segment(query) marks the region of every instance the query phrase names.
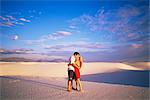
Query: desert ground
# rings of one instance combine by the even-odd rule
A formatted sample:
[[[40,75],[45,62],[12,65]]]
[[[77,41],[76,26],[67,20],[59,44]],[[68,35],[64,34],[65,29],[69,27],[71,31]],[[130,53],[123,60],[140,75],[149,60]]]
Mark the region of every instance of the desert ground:
[[[73,92],[68,92],[67,89],[67,63],[61,62],[62,63],[42,62],[0,62],[0,72],[1,100],[149,100],[149,71],[150,69],[149,62],[124,63],[104,62],[99,62],[85,63],[81,69],[81,81],[83,85],[84,91],[84,93],[74,90],[71,91]]]

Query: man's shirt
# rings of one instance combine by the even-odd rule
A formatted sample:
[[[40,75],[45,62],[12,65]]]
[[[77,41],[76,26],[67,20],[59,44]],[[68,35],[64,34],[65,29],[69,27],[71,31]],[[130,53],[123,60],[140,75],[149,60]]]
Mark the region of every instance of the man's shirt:
[[[75,57],[74,56],[75,55],[71,56],[69,60],[69,64],[72,64],[68,66],[68,70],[73,70],[74,72],[74,67],[72,65],[75,61]]]

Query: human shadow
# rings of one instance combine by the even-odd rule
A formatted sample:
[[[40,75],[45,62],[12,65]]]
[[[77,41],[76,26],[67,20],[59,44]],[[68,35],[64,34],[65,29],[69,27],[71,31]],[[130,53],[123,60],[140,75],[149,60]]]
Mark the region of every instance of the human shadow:
[[[149,70],[140,71],[126,70],[122,70],[120,71],[113,72],[107,73],[101,73],[86,75],[82,75],[81,78],[82,81],[88,81],[92,82],[105,83],[113,84],[128,85],[136,86],[145,87],[149,87]]]
[[[62,86],[54,84],[43,82],[38,81],[30,79],[24,79],[19,77],[13,76],[0,76],[0,78],[10,79],[15,80],[19,80],[32,83],[34,84],[38,84],[44,86],[48,86],[46,87],[53,88],[59,90],[67,91],[66,87],[64,86]]]

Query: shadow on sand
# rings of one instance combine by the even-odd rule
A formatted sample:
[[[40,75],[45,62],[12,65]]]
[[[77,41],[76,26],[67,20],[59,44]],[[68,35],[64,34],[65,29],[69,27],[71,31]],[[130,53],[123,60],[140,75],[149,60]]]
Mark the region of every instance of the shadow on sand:
[[[28,82],[35,84],[40,84],[38,85],[46,86],[50,88],[53,88],[59,90],[67,91],[66,87],[54,84],[43,82],[37,81],[39,80],[26,79],[20,78],[16,76],[0,76],[0,78],[8,79],[17,80]]]
[[[139,71],[128,70],[124,70],[122,71],[113,72],[107,73],[100,73],[96,74],[84,75],[81,76],[81,80],[84,81],[96,82],[103,83],[115,84],[126,85],[138,86],[143,87],[149,87],[149,70]]]

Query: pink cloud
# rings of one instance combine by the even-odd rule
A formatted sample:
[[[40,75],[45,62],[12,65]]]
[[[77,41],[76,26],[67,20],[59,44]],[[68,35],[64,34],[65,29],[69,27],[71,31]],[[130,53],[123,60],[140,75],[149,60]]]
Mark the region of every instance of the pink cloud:
[[[131,46],[135,49],[142,48],[144,46],[141,44],[132,44]]]
[[[131,6],[128,5],[128,6],[121,7],[118,11],[118,12],[117,16],[118,15],[121,17],[126,18],[134,16],[138,16],[140,13],[139,9],[135,7]]]
[[[45,49],[48,49],[50,51],[69,51],[74,52],[72,51],[86,52],[90,52],[103,51],[107,51],[109,47],[108,45],[104,45],[103,43],[103,45],[99,43],[87,42],[79,41],[77,41],[74,43],[75,42],[71,43],[66,44],[68,43],[61,44],[63,43],[59,44],[58,44],[47,46],[45,46]]]
[[[51,34],[43,36],[42,37],[42,38],[48,40],[46,39],[50,40],[48,39],[52,40],[50,39],[54,40],[53,39],[55,40],[58,39],[71,35],[73,33],[66,31],[58,31],[56,32],[55,32]]]
[[[4,48],[0,48],[0,53],[3,53],[7,51],[8,50],[2,49]]]
[[[16,25],[11,22],[2,22],[4,23],[0,23],[0,26],[5,26],[10,27]]]
[[[32,40],[23,40],[24,42],[28,44],[31,44],[34,45],[32,44],[37,45],[41,45],[45,42],[51,40],[57,40],[63,38],[72,34],[71,32],[65,31],[57,31],[57,32],[46,35],[41,36],[40,39]]]
[[[71,35],[71,32],[63,31],[58,31],[54,34],[65,36]]]
[[[31,22],[31,21],[24,18],[20,18],[21,21],[27,22]]]
[[[7,15],[7,19],[8,18],[12,20],[16,20],[17,19],[12,16]]]
[[[1,19],[4,21],[8,21],[9,19],[10,18],[6,18],[2,16],[0,16],[0,20]]]
[[[139,35],[141,34],[138,33],[148,32],[147,30],[148,30],[147,26],[145,25],[148,21],[147,12],[144,11],[139,8],[134,6],[131,6],[127,5],[129,6],[124,6],[118,9],[114,9],[110,11],[105,11],[104,8],[99,10],[95,15],[90,15],[84,14],[69,21],[70,25],[72,25],[80,28],[82,25],[82,29],[84,26],[87,30],[88,29],[93,32],[102,32],[113,33],[112,35],[106,36],[108,37],[112,37],[113,34],[114,37],[118,37],[118,40],[121,41],[135,40],[135,39],[140,37]],[[130,33],[134,33],[134,37],[133,34]]]
[[[0,16],[0,20],[3,20],[0,22],[0,26],[13,27],[11,26],[20,25],[24,25],[23,21],[24,22],[31,22],[31,21],[24,18],[16,19],[15,17],[8,15],[5,16],[7,17]],[[23,22],[20,22],[21,21]]]

